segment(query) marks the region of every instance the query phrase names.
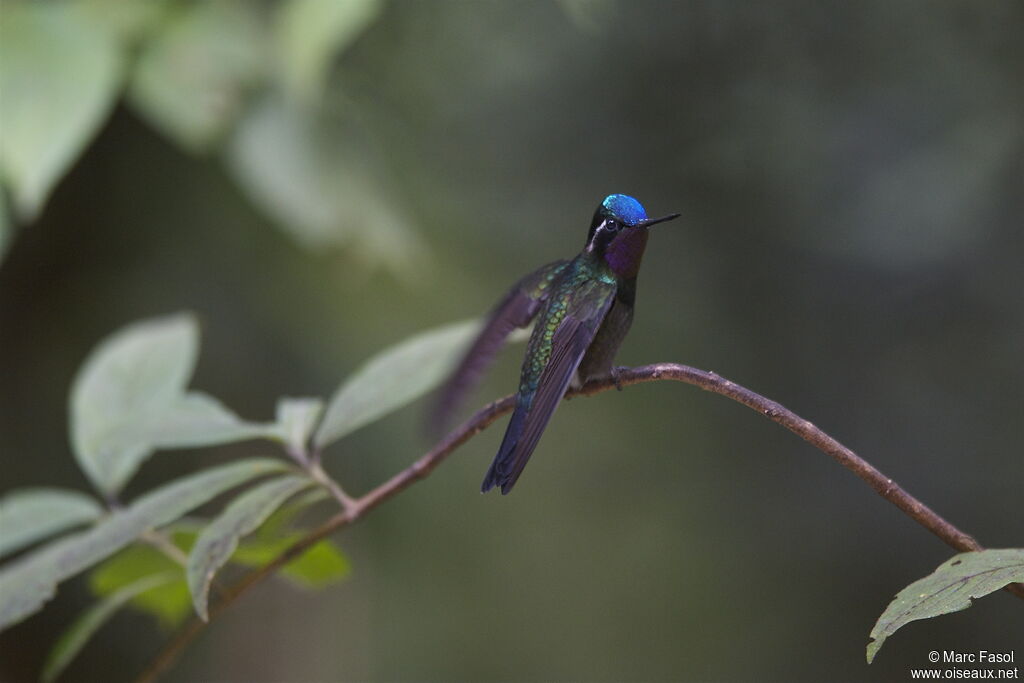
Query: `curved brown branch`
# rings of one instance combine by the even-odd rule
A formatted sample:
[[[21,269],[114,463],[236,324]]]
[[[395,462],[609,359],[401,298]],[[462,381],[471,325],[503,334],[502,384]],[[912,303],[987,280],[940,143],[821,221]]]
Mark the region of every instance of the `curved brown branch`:
[[[951,524],[851,450],[808,421],[779,404],[714,373],[675,363],[661,363],[633,368],[618,368],[616,377],[593,381],[567,394],[566,398],[596,394],[621,386],[664,380],[680,381],[732,399],[747,406],[786,428],[831,457],[867,483],[881,496],[892,503],[951,547],[959,551],[981,550],[982,546],[972,537]],[[242,595],[324,538],[355,521],[366,513],[426,476],[456,449],[512,409],[514,396],[507,396],[485,406],[412,464],[363,496],[353,501],[347,510],[332,517],[291,546],[267,565],[251,572],[224,591],[208,614],[211,621]],[[162,650],[137,680],[141,682],[154,680],[171,665],[179,654],[207,624],[194,617]],[[1024,599],[1024,584],[1010,584],[1006,590]]]

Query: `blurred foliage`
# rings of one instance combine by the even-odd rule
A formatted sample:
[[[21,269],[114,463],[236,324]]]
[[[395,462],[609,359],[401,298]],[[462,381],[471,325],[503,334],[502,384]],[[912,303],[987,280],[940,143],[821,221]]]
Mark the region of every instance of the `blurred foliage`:
[[[122,64],[115,36],[79,6],[68,3],[13,2],[4,4],[0,33],[0,116],[0,165],[6,185],[13,195],[14,207],[23,220],[31,220],[38,214],[56,182],[70,167],[110,113],[121,76]]]
[[[329,70],[340,53],[376,20],[381,6],[379,0],[287,0],[274,4],[241,1],[147,0],[125,4],[112,0],[68,0],[64,2],[7,1],[0,27],[0,120],[0,167],[4,183],[13,195],[15,213],[22,223],[34,220],[54,188],[99,131],[123,89],[127,102],[158,130],[192,154],[216,154],[228,149],[231,170],[261,208],[301,243],[312,248],[347,245],[367,263],[407,273],[412,269],[410,250],[417,239],[413,225],[352,149],[322,149],[317,140],[325,123],[320,106]],[[5,208],[0,204],[0,257],[10,232]],[[368,235],[355,228],[369,219],[381,222],[378,230]]]
[[[417,270],[413,258],[424,258],[426,251],[396,206],[396,199],[377,186],[367,172],[347,162],[345,146],[339,144],[336,133],[324,130],[307,111],[269,95],[264,101],[255,104],[227,150],[228,164],[253,202],[293,235],[299,243],[312,248],[352,245],[356,264],[391,266],[400,273],[408,274]],[[357,229],[372,224],[372,230]],[[339,229],[340,221],[349,229]]]
[[[276,49],[279,78],[284,90],[293,102],[309,106],[319,104],[334,57],[376,20],[381,8],[381,0],[350,0],[346,2],[337,2],[330,0],[297,0],[280,4],[274,24],[274,45]]]
[[[185,148],[198,152],[209,149],[228,132],[229,128],[242,113],[248,91],[258,83],[266,69],[261,28],[254,3],[224,1],[170,6],[161,23],[144,42],[129,81],[128,98],[152,124]]]

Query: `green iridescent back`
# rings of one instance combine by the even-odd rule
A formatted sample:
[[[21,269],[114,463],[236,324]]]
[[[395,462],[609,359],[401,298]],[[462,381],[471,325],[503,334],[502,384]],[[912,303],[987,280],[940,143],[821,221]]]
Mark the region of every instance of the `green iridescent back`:
[[[614,274],[603,260],[584,253],[567,264],[565,268],[557,272],[548,286],[553,288],[550,297],[538,316],[528,346],[519,386],[520,395],[527,398],[535,392],[543,372],[551,357],[555,332],[570,309],[591,305],[597,307],[608,297],[614,295],[616,280]],[[601,283],[603,287],[586,287],[590,282]]]

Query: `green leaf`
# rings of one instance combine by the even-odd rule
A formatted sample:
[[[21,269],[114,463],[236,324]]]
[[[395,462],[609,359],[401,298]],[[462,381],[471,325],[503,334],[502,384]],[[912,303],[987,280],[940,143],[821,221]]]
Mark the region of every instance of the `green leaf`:
[[[99,490],[109,494],[119,491],[144,460],[151,454],[153,445],[146,436],[144,427],[149,425],[179,399],[194,369],[198,351],[198,326],[195,318],[187,313],[134,323],[104,340],[89,356],[73,382],[70,399],[70,433],[75,456],[82,468]]]
[[[78,6],[96,22],[110,28],[119,37],[123,44],[131,46],[159,26],[160,22],[167,12],[172,0],[144,0],[133,2],[126,2],[122,0],[76,0]]]
[[[285,91],[299,103],[305,105],[316,104],[321,96],[332,60],[371,25],[378,16],[382,6],[379,0],[348,0],[341,2],[334,0],[284,0],[275,19],[275,36],[279,54],[280,75]]]
[[[149,544],[138,542],[119,552],[95,568],[89,575],[89,588],[97,597],[105,597],[140,579],[163,572],[176,572],[179,579],[159,586],[133,597],[130,602],[132,607],[156,616],[165,630],[174,630],[193,610],[192,598],[182,567]],[[256,568],[265,565],[302,537],[304,532],[290,532],[282,535],[282,529],[297,512],[311,504],[329,497],[323,490],[318,488],[301,495],[282,506],[262,525],[254,536],[242,541],[230,560],[232,564]],[[331,541],[323,540],[280,570],[280,576],[298,587],[311,590],[321,588],[344,578],[350,571],[349,561]],[[176,546],[187,553],[193,548],[203,525],[190,522],[185,525],[180,520],[164,531],[170,534]]]
[[[41,674],[42,682],[49,683],[57,678],[97,631],[123,606],[129,601],[140,594],[177,579],[176,573],[166,573],[143,578],[123,588],[100,601],[86,611],[62,634],[49,654]]]
[[[872,641],[867,646],[867,660],[870,664],[886,639],[907,623],[965,609],[971,606],[972,599],[982,597],[1015,582],[1024,582],[1024,549],[987,549],[982,551],[962,553],[942,564],[931,574],[911,584],[899,592],[877,621],[870,634]]]
[[[113,35],[72,3],[24,2],[5,2],[0,28],[0,119],[3,123],[0,133],[0,170],[12,192],[15,209],[23,221],[33,220],[59,179],[65,174],[106,119],[116,98],[122,66],[122,55]]]
[[[103,509],[94,498],[86,494],[71,490],[52,488],[27,488],[10,492],[0,499],[0,558],[43,539],[83,524],[95,521],[103,515]]]
[[[467,346],[480,330],[480,320],[473,320],[440,327],[417,335],[376,355],[354,373],[334,394],[314,438],[315,447],[322,448],[345,435],[403,406],[437,386],[449,373]]]
[[[173,403],[168,410],[155,419],[153,424],[145,426],[145,436],[158,448],[184,448],[215,445],[255,438],[276,436],[278,432],[276,424],[251,423],[242,420],[215,398],[201,392],[192,391],[186,394]]]
[[[215,574],[230,558],[238,546],[239,539],[257,529],[277,507],[294,494],[315,483],[305,476],[286,476],[266,482],[239,496],[200,535],[190,554],[186,573],[196,612],[204,621],[208,619],[207,610],[208,591]]]
[[[330,494],[323,487],[319,487],[294,498],[283,505],[270,516],[258,530],[258,536],[262,539],[278,539],[287,533],[300,513],[317,503],[331,498]]]
[[[252,423],[241,419],[213,397],[200,392],[184,392],[193,371],[198,351],[198,326],[191,314],[178,315],[144,321],[128,326],[102,342],[86,361],[71,388],[71,433],[75,455],[83,469],[98,488],[108,494],[118,492],[156,448],[183,448],[214,445],[255,438],[277,438],[280,430],[275,423]]]
[[[109,596],[136,581],[155,574],[171,572],[176,576],[175,580],[134,596],[130,604],[137,609],[155,616],[165,630],[169,631],[178,626],[192,611],[191,598],[185,578],[184,568],[161,551],[147,543],[137,541],[100,564],[89,574],[89,588],[96,597]],[[170,535],[175,545],[186,554],[194,544],[198,531],[182,531],[174,524],[174,529],[166,532]]]
[[[269,459],[249,459],[206,470],[177,480],[143,496],[125,509],[110,515],[90,529],[60,539],[7,565],[0,573],[0,630],[20,621],[41,608],[54,594],[58,583],[77,574],[129,544],[147,530],[168,524],[223,492],[255,477],[287,469],[282,461]]]
[[[321,588],[345,578],[350,572],[351,568],[349,561],[336,545],[326,539],[315,544],[299,557],[284,566],[281,570],[281,575],[296,585],[311,590]],[[253,567],[261,567],[271,561],[304,536],[302,533],[293,533],[283,537],[273,538],[259,538],[243,543],[234,554],[231,561],[240,564]]]
[[[282,568],[281,574],[298,586],[310,590],[321,589],[346,577],[351,572],[351,566],[348,560],[336,546],[328,540],[323,540],[315,544],[300,556]]]
[[[323,411],[323,402],[317,398],[284,398],[278,401],[276,412],[276,423],[279,437],[290,450],[305,453],[311,433]]]
[[[265,68],[264,42],[256,3],[221,0],[215,2],[181,3],[169,14],[160,32],[147,42],[134,71],[129,90],[129,99],[156,127],[188,149],[197,152],[206,150],[225,133],[243,108],[247,91],[259,81]]]

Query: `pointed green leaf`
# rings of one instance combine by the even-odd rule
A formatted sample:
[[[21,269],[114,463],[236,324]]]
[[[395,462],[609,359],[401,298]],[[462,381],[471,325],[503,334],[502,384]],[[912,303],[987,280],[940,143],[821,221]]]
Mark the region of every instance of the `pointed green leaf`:
[[[276,425],[245,422],[216,399],[204,393],[192,391],[177,400],[150,425],[144,425],[145,436],[158,448],[184,448],[215,445],[250,439],[277,435]]]
[[[290,450],[305,453],[311,433],[323,411],[323,402],[317,398],[284,398],[278,401],[276,413],[276,420],[279,437]]]
[[[89,574],[88,583],[91,592],[98,597],[105,597],[115,593],[131,583],[155,574],[171,572],[177,576],[175,580],[134,596],[130,602],[132,607],[157,618],[161,626],[168,632],[179,626],[192,612],[192,604],[183,566],[156,547],[143,541],[137,541],[96,566]],[[191,524],[178,521],[162,530],[186,556],[198,535],[198,529],[193,529]]]
[[[278,539],[288,531],[299,514],[314,504],[331,498],[330,494],[321,486],[294,498],[283,505],[269,517],[258,530],[258,536],[262,539]]]
[[[351,570],[350,561],[330,540],[326,539],[315,544],[297,558],[281,569],[282,576],[302,588],[309,590],[317,590],[323,588],[347,577]]]
[[[209,587],[216,573],[230,558],[238,546],[239,539],[257,529],[277,507],[297,492],[313,484],[311,479],[301,476],[286,476],[269,481],[239,496],[200,535],[189,556],[187,576],[196,612],[203,620],[207,619],[207,604]]]
[[[345,435],[401,407],[434,388],[444,380],[481,327],[479,319],[449,325],[424,332],[385,350],[372,358],[352,375],[334,394],[314,438],[315,447],[322,448]]]
[[[95,499],[86,494],[71,490],[52,488],[28,488],[10,492],[0,499],[0,558],[43,539],[72,528],[99,519],[103,513],[103,509]]]
[[[328,539],[315,544],[300,556],[283,567],[280,572],[282,576],[301,588],[312,590],[319,589],[344,578],[350,573],[351,567],[350,562],[337,546]],[[246,566],[260,567],[270,562],[303,537],[303,533],[292,533],[284,536],[273,538],[259,537],[241,544],[230,561]]]
[[[97,488],[104,493],[115,493],[127,482],[139,465],[152,451],[152,444],[145,436],[144,426],[150,424],[156,415],[161,415],[180,397],[194,369],[198,350],[198,327],[194,318],[187,313],[133,323],[104,340],[89,356],[73,382],[70,399],[70,434],[76,459]]]
[[[911,584],[899,592],[877,621],[870,634],[871,641],[867,647],[867,660],[870,664],[886,639],[907,623],[965,609],[971,606],[973,599],[982,597],[1015,582],[1024,582],[1024,549],[987,549],[982,551],[962,553],[942,564],[931,574]]]
[[[58,583],[75,575],[126,546],[148,529],[168,524],[225,491],[258,476],[286,470],[284,461],[268,459],[249,459],[202,471],[167,484],[141,497],[128,507],[107,517],[90,529],[65,537],[16,560],[0,570],[0,630],[20,621],[41,608],[54,594]]]
[[[114,36],[72,3],[24,2],[5,2],[0,27],[0,96],[0,171],[11,190],[16,213],[24,220],[32,220],[42,207],[53,188],[94,136],[107,117],[116,98],[123,57]]]
[[[224,134],[242,109],[248,90],[259,81],[265,66],[264,44],[257,3],[220,0],[219,1],[179,4],[174,12],[169,13],[159,33],[147,42],[135,68],[129,89],[129,99],[156,127],[192,151],[205,151]]]
[[[284,0],[275,21],[275,37],[279,52],[280,77],[287,93],[302,105],[314,104],[319,100],[332,60],[371,25],[380,13],[381,5],[380,0],[348,0],[342,3],[335,0]]]
[[[216,399],[202,392],[184,392],[193,371],[198,350],[198,325],[190,314],[178,315],[143,321],[126,327],[100,344],[84,365],[73,384],[71,398],[71,433],[75,453],[82,467],[102,492],[117,493],[155,448],[184,448],[214,445],[256,438],[280,438],[277,423],[253,423],[241,419]]]
[[[41,674],[42,682],[49,683],[57,678],[97,631],[122,607],[133,598],[154,588],[179,579],[180,573],[173,572],[149,576],[140,579],[99,601],[79,616],[60,637],[49,654]]]

